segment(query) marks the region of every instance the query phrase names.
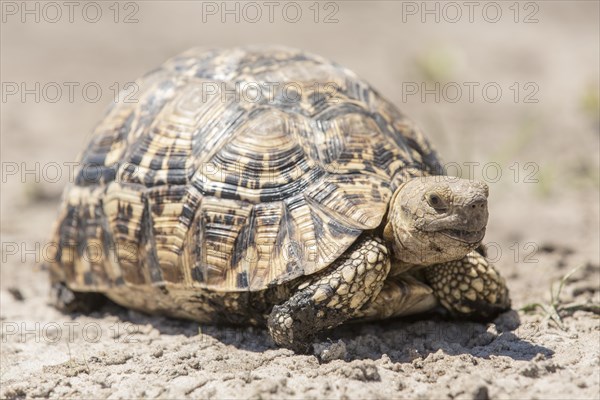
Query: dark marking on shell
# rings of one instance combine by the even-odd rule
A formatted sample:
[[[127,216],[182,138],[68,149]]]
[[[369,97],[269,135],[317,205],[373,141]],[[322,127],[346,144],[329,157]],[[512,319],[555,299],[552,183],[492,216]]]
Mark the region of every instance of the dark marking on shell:
[[[205,280],[205,278],[202,269],[199,267],[193,267],[191,271],[191,275],[194,280],[198,282],[204,282]]]
[[[237,287],[240,288],[247,288],[249,284],[248,279],[248,275],[246,271],[242,271],[244,272],[238,273],[237,278]]]

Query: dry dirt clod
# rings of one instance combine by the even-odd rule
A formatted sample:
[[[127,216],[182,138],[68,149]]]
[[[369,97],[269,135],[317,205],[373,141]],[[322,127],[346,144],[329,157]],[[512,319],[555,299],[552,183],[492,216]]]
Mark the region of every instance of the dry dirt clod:
[[[326,363],[335,360],[342,360],[346,358],[347,352],[346,345],[341,339],[336,342],[327,342],[319,343],[314,345],[314,353],[320,361]]]

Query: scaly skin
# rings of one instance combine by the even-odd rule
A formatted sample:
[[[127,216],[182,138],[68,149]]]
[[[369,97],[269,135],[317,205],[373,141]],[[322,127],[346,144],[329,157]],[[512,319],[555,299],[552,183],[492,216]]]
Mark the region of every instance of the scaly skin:
[[[313,338],[318,332],[338,326],[353,316],[356,311],[379,294],[390,269],[389,251],[381,239],[373,236],[365,236],[355,244],[327,270],[327,273],[308,281],[287,301],[274,307],[268,319],[268,326],[271,336],[278,345],[287,347],[299,352],[310,351]]]
[[[354,312],[353,319],[365,321],[368,320],[378,320],[410,315],[430,310],[435,307],[438,303],[437,299],[433,292],[432,288],[422,282],[407,274],[398,276],[388,276],[381,291],[376,298],[361,308]]]
[[[444,176],[418,177],[408,181],[397,190],[391,202],[391,208],[384,234],[386,239],[392,246],[395,258],[405,264],[416,266],[429,266],[459,259],[463,257],[479,245],[484,236],[488,218],[487,199],[489,189],[485,183]],[[450,231],[459,231],[465,236],[458,236]]]
[[[388,276],[380,293],[374,300],[355,312],[354,318],[362,320],[377,320],[415,314],[430,310],[439,304],[456,316],[484,320],[489,319],[510,308],[511,303],[505,281],[491,264],[480,253],[473,251],[460,260],[453,261],[424,268],[421,275],[425,283],[408,274],[396,276]]]
[[[445,308],[457,315],[476,318],[490,318],[510,308],[511,303],[505,281],[491,264],[478,252],[473,251],[462,259],[425,268],[425,279],[432,288],[434,294]]]

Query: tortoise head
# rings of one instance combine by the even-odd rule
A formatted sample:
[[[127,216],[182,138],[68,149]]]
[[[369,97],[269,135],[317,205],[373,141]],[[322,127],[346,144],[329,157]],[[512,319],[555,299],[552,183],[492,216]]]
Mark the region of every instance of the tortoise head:
[[[404,262],[416,265],[428,265],[460,259],[479,245],[484,237],[488,216],[487,199],[489,190],[487,185],[481,182],[445,176],[432,176],[411,179],[399,187],[392,198],[388,219],[383,235],[392,245],[395,257]]]

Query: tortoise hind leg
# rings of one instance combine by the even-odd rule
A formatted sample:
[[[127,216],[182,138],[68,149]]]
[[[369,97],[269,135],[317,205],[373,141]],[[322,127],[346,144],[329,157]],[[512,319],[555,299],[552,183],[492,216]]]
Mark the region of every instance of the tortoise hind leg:
[[[455,315],[479,319],[490,319],[502,312],[510,309],[511,303],[505,281],[491,264],[490,265],[483,255],[476,251],[473,251],[460,260],[430,266],[425,269],[425,279],[432,288],[435,295],[443,306]]]
[[[321,331],[332,328],[353,317],[354,313],[366,303],[379,294],[390,268],[390,261],[387,249],[381,239],[367,235],[358,241],[322,273],[307,281],[283,304],[274,307],[268,318],[268,328],[273,339],[278,345],[290,348],[298,353],[311,351],[313,338]]]
[[[361,321],[378,320],[410,315],[429,311],[437,306],[438,302],[431,287],[421,282],[409,275],[402,275],[387,278],[381,291],[373,300],[354,312],[353,318]]]
[[[54,282],[51,287],[51,302],[56,308],[65,313],[88,313],[100,309],[106,302],[107,298],[100,293],[90,292],[80,292],[71,290],[62,282]]]

